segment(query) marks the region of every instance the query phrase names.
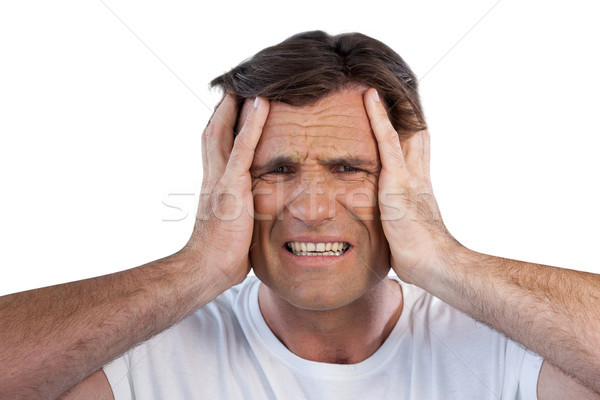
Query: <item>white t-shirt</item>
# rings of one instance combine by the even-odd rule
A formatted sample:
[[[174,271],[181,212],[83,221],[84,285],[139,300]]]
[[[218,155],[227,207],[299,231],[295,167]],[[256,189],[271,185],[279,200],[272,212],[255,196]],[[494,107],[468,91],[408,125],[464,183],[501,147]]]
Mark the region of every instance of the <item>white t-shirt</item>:
[[[117,400],[240,399],[374,399],[439,400],[458,399],[536,399],[537,380],[542,362],[540,357],[493,330],[479,323],[417,287],[403,283],[404,307],[398,322],[385,342],[371,357],[357,364],[330,364],[305,360],[290,352],[275,336],[264,321],[258,305],[258,289],[261,283],[254,277],[248,277],[243,283],[229,290],[183,321],[128,352],[103,368]]]

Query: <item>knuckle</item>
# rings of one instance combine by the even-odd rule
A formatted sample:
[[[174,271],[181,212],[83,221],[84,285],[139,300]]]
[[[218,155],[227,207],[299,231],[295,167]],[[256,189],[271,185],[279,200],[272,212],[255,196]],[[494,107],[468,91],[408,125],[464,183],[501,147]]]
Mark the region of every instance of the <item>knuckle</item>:
[[[399,138],[399,136],[397,132],[389,122],[387,122],[384,131],[384,135],[386,139],[394,143],[400,143]]]
[[[401,148],[392,144],[393,145],[390,145],[387,152],[391,157],[394,160],[399,160],[403,158],[403,154]]]
[[[389,145],[388,152],[388,153],[391,159],[395,164],[397,167],[397,165],[401,165],[403,164],[404,156],[401,147],[393,143]]]

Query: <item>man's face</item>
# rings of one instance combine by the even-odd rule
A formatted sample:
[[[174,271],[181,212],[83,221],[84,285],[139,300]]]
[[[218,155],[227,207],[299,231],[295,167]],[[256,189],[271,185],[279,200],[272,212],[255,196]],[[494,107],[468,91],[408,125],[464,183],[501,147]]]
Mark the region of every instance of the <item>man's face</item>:
[[[315,310],[335,309],[350,304],[373,289],[389,272],[389,249],[380,222],[377,201],[378,178],[380,167],[377,145],[364,107],[362,95],[364,90],[355,89],[333,94],[310,106],[299,108],[273,102],[256,151],[251,169],[256,217],[251,250],[251,263],[257,277],[276,295],[297,307]]]

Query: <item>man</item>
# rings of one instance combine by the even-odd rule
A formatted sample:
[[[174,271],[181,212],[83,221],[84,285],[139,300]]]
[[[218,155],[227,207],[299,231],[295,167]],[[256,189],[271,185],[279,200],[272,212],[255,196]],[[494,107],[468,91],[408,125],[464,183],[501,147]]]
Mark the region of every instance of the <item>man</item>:
[[[451,399],[494,398],[599,399],[600,381],[600,279],[598,275],[498,258],[467,250],[446,231],[434,198],[429,177],[429,137],[418,100],[416,78],[398,55],[381,43],[358,33],[332,37],[321,32],[307,32],[265,50],[213,82],[227,93],[203,134],[203,184],[194,231],[188,243],[176,254],[118,274],[6,296],[0,300],[0,397],[5,398],[123,399],[268,398],[348,398]],[[386,278],[391,267],[403,282]],[[251,267],[258,279],[246,277]]]

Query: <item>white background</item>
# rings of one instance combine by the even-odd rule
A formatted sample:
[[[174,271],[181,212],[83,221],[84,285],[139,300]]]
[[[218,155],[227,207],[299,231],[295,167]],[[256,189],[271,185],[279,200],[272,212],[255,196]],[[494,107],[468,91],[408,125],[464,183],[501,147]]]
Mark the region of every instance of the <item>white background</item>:
[[[600,194],[597,187],[600,174],[598,113],[600,92],[599,25],[594,2],[560,2],[478,1],[351,2],[301,1],[292,6],[258,1],[206,3],[198,1],[108,1],[0,2],[0,294],[13,292],[127,269],[173,253],[185,244],[191,231],[201,176],[200,135],[220,94],[208,92],[208,81],[257,51],[300,31],[320,29],[333,33],[359,31],[384,41],[405,58],[420,79],[422,100],[432,135],[432,171],[434,187],[446,224],[458,240],[472,249],[497,255],[600,273],[597,250]]]

